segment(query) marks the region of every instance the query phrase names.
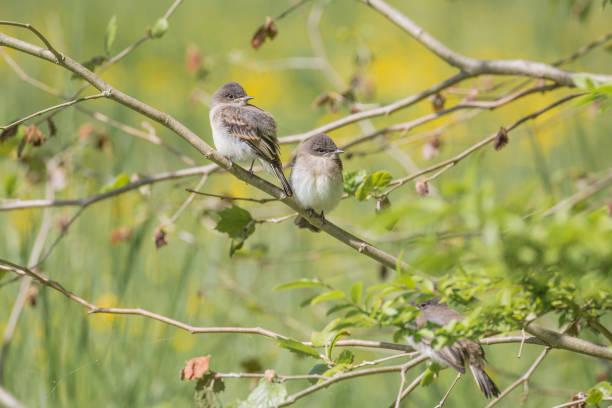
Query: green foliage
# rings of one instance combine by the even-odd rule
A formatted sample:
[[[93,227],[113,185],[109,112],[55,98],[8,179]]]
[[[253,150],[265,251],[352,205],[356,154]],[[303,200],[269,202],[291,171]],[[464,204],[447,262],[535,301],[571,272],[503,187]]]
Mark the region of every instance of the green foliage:
[[[117,18],[114,14],[109,21],[106,29],[104,43],[104,47],[106,55],[110,55],[112,47],[116,37],[117,29]]]
[[[605,381],[599,383],[590,389],[589,389],[587,397],[586,402],[591,405],[597,405],[602,402],[604,397],[608,397],[612,395],[612,386],[609,382]]]
[[[267,408],[276,406],[281,403],[284,402],[287,396],[287,391],[285,385],[283,384],[272,382],[274,381],[269,382],[265,379],[261,379],[258,385],[249,395],[247,399],[238,404],[237,408]]]
[[[344,174],[344,191],[350,195],[355,197],[361,201],[368,199],[371,194],[375,194],[382,191],[389,183],[393,179],[390,173],[386,171],[379,171],[368,175],[364,169],[359,171],[352,171]]]
[[[220,218],[216,226],[216,230],[226,233],[232,239],[229,253],[231,257],[237,250],[241,249],[245,241],[255,230],[255,222],[249,212],[233,204],[232,207],[225,208],[217,213]]]
[[[197,408],[222,408],[223,406],[217,394],[225,390],[225,385],[222,378],[214,378],[214,372],[209,371],[201,378],[197,381],[194,394],[194,403]]]
[[[577,106],[581,106],[593,103],[600,103],[599,111],[602,112],[608,109],[612,106],[612,82],[601,84],[596,81],[586,74],[576,74],[573,78],[575,86],[587,92],[586,94],[580,97],[577,101]]]
[[[128,184],[130,183],[130,179],[128,175],[124,173],[120,173],[122,174],[117,175],[114,180],[103,187],[100,191],[100,193],[105,193],[123,187]]]
[[[280,347],[287,349],[295,353],[299,354],[319,358],[319,353],[312,347],[311,347],[293,339],[286,339],[278,338],[277,341]]]

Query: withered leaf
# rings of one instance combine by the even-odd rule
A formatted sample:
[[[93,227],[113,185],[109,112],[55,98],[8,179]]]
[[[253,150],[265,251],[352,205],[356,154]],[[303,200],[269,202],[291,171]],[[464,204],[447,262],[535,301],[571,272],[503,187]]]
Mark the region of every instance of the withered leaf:
[[[504,146],[508,144],[509,140],[507,132],[507,130],[502,126],[498,132],[494,140],[493,145],[495,150],[497,151],[501,150]]]
[[[387,196],[383,196],[381,199],[377,200],[376,207],[376,211],[377,213],[383,211],[391,206],[391,204],[389,199]]]
[[[432,105],[434,112],[437,112],[444,108],[445,103],[446,99],[440,92],[436,93],[430,97],[430,101]]]
[[[163,246],[167,245],[167,236],[165,231],[160,227],[159,226],[154,235],[154,242],[157,249],[161,248]]]
[[[180,379],[195,380],[202,378],[209,369],[209,363],[211,358],[211,354],[206,356],[193,358],[187,361],[185,367],[181,371]]]
[[[56,135],[57,133],[57,129],[52,119],[50,118],[51,117],[47,118],[47,123],[49,130],[50,137],[52,137]]]
[[[200,68],[202,64],[202,55],[197,46],[192,44],[187,48],[186,55],[185,63],[187,72],[192,75],[196,74]]]
[[[329,93],[325,93],[316,98],[315,102],[314,100],[314,105],[317,106],[321,106],[330,101],[331,96]]]
[[[19,127],[19,125],[17,125],[3,130],[0,134],[0,143],[16,135]]]
[[[417,192],[421,197],[425,196],[429,194],[428,182],[426,180],[422,180],[415,183],[415,188]]]
[[[251,46],[256,50],[265,42],[266,38],[273,39],[277,35],[278,31],[273,19],[268,16],[264,24],[257,29],[251,40]]]
[[[30,144],[34,146],[41,146],[46,141],[46,136],[40,131],[36,125],[31,125],[26,127],[24,133],[25,141]]]

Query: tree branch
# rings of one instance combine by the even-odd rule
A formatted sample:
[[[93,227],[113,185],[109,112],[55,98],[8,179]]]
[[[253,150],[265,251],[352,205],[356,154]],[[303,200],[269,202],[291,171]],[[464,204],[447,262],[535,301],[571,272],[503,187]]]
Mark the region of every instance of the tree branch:
[[[442,43],[421,27],[399,11],[382,0],[361,0],[405,31],[424,46],[450,65],[455,67],[470,76],[485,75],[518,75],[536,78],[548,79],[569,87],[574,87],[573,77],[577,72],[563,70],[547,64],[523,60],[481,60],[463,55],[452,50]],[[612,75],[585,73],[598,82],[612,81]]]
[[[497,136],[497,132],[479,142],[452,158],[438,163],[425,169],[402,178],[394,180],[387,185],[391,187],[380,195],[387,195],[407,182],[423,175],[443,168],[443,171],[438,172],[432,179],[438,176],[443,172],[454,166],[466,157],[495,140]],[[546,112],[570,100],[582,95],[581,93],[577,93],[566,96],[539,110],[521,118],[505,129],[508,133],[521,125],[530,119],[534,119]]]
[[[322,223],[319,217],[309,215],[306,210],[300,207],[294,198],[286,198],[280,188],[253,174],[239,166],[231,163],[228,159],[213,149],[192,131],[171,116],[156,109],[112,87],[96,75],[69,57],[65,57],[63,61],[58,61],[52,53],[44,49],[0,33],[0,44],[60,65],[83,78],[99,90],[108,94],[109,98],[163,125],[173,131],[193,146],[206,158],[212,161],[238,178],[278,199],[308,220],[311,224],[361,253],[388,267],[395,268],[398,262],[397,258],[358,238],[328,221]],[[402,262],[408,270],[410,265]]]

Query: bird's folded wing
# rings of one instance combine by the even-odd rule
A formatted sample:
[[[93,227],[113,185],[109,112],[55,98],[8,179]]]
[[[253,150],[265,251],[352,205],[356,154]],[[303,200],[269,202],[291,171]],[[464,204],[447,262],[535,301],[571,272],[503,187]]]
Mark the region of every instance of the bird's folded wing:
[[[225,127],[231,135],[238,137],[245,141],[255,152],[258,156],[267,161],[274,162],[278,160],[278,153],[279,149],[276,137],[276,124],[274,118],[268,113],[252,105],[245,106],[230,106],[222,110],[221,118]]]

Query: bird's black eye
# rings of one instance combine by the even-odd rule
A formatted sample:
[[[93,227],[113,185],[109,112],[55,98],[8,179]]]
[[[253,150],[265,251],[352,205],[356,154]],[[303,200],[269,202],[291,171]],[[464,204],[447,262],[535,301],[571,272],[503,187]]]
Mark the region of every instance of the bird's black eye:
[[[226,97],[230,99],[234,99],[234,95],[229,93],[225,95]]]
[[[322,153],[325,151],[323,148],[317,148],[316,151]]]
[[[426,303],[424,302],[422,303],[420,303],[416,306],[420,309],[421,309],[425,307],[426,305]]]

